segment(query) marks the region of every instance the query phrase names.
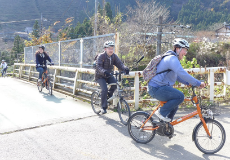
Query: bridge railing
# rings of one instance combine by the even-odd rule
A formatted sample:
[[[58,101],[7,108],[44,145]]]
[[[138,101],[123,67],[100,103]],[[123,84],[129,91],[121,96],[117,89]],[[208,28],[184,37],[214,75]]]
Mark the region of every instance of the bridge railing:
[[[79,94],[88,95],[88,98],[92,93],[92,87],[82,87],[83,85],[87,86],[99,86],[98,83],[92,81],[92,77],[96,74],[94,69],[79,68],[74,67],[54,66],[48,66],[48,68],[54,71],[52,75],[53,85],[53,89],[60,87],[63,89],[68,88],[72,93],[70,94],[74,95]],[[208,68],[199,68],[185,69],[190,74],[195,74],[208,75],[209,97],[210,100],[212,100],[216,97],[225,97],[227,94],[227,88],[230,84],[230,71],[227,70],[226,67],[210,67]],[[132,100],[127,100],[128,103],[134,104],[136,110],[140,103],[152,101],[158,101],[155,99],[140,99],[140,94],[139,96],[141,90],[147,90],[147,86],[140,86],[140,77],[143,77],[142,71],[129,72],[131,73],[129,75],[125,75],[121,78],[131,79],[130,78],[134,79],[134,85],[130,87],[126,87],[123,89],[135,92]],[[32,81],[37,81],[38,73],[35,68],[35,64],[29,64],[15,63],[14,65],[13,76],[16,76],[25,80]],[[215,95],[214,86],[223,86],[223,93]],[[223,78],[220,82],[216,82],[214,74],[218,73],[223,74]],[[71,72],[73,74],[64,75],[60,73],[63,71]],[[86,78],[88,77],[83,78],[84,73],[86,75],[91,75],[91,78]],[[174,87],[185,87],[184,85]],[[70,82],[70,86],[66,81]]]

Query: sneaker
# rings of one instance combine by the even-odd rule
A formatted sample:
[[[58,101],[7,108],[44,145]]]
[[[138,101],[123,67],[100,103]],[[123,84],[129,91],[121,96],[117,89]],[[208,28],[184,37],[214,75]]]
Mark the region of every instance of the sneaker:
[[[42,80],[43,79],[38,79],[38,82],[41,82]]]
[[[160,114],[159,109],[155,112],[155,115],[160,119],[166,122],[170,122],[172,120],[170,118],[164,117]]]
[[[101,114],[106,114],[107,113],[106,109],[101,109]]]

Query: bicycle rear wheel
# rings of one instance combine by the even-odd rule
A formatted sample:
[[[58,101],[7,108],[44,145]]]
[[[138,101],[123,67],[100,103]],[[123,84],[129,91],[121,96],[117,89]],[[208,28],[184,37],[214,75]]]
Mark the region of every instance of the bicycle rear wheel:
[[[199,123],[194,131],[194,140],[195,144],[200,151],[206,154],[213,154],[219,151],[223,146],[225,142],[226,138],[226,136],[225,131],[223,127],[218,121],[211,119],[207,119],[206,122],[206,124],[211,135],[211,138],[208,136],[203,126],[203,123],[201,122]]]
[[[156,130],[144,130],[144,128],[148,128],[149,129],[154,128],[155,124],[151,121],[153,120],[151,118],[141,129],[141,127],[149,116],[147,113],[143,112],[136,112],[129,118],[128,125],[128,131],[132,139],[139,143],[145,144],[151,141],[154,137],[156,133]]]
[[[124,125],[127,125],[127,123],[131,114],[130,111],[130,109],[128,103],[124,100],[119,100],[118,104],[117,105],[119,117],[121,121]]]
[[[100,94],[96,91],[92,93],[91,98],[91,104],[93,111],[97,114],[99,114],[101,111],[101,98]]]

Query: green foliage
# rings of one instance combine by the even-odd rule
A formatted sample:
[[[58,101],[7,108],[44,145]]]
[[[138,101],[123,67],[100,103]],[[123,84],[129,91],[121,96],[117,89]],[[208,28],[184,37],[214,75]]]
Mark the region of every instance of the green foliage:
[[[32,35],[37,38],[39,38],[39,27],[37,19],[34,24],[33,29]]]
[[[228,6],[229,5],[228,3],[224,3],[224,0],[217,0],[213,1],[207,0],[189,0],[188,3],[184,4],[178,15],[178,19],[177,20],[184,24],[192,24],[193,29],[196,30],[206,30],[209,28],[206,26],[210,26],[216,23],[230,22],[230,10]]]
[[[91,21],[86,18],[85,19],[83,22],[83,23],[78,22],[76,26],[74,27],[70,26],[65,28],[63,31],[59,32],[59,38],[65,33],[68,38],[73,39],[89,36],[92,36],[93,31],[92,26],[90,22]]]
[[[111,20],[112,20],[112,12],[111,7],[109,2],[108,1],[105,5],[105,13],[107,17]]]
[[[195,68],[199,68],[200,66],[201,65],[197,64],[197,59],[195,58],[192,59],[192,61],[188,61],[186,58],[186,57],[185,55],[181,61],[180,61],[183,68],[186,69]]]
[[[98,12],[102,15],[103,14],[103,10],[101,8],[100,3],[98,6]]]
[[[16,53],[20,53],[24,52],[24,46],[25,46],[22,39],[21,39],[19,35],[17,35],[14,40],[14,45],[12,49],[13,52]]]

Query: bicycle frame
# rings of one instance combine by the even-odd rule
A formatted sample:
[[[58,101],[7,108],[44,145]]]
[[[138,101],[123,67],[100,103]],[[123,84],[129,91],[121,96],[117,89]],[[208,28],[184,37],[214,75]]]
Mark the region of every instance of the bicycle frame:
[[[196,95],[194,95],[193,98],[185,98],[184,101],[193,101],[193,103],[197,108],[197,110],[182,117],[175,120],[169,123],[172,125],[173,125],[173,126],[185,121],[197,115],[199,115],[201,122],[202,120],[203,126],[206,132],[209,136],[210,138],[211,136],[211,135],[208,129],[205,121],[202,115],[200,105],[199,107],[198,99]],[[150,116],[145,121],[141,127],[142,130],[153,130],[151,131],[158,129],[159,127],[160,126],[154,127],[156,128],[148,127],[144,127],[144,126],[149,120],[153,115],[158,108],[161,107],[166,103],[168,102],[164,101],[160,101],[160,103],[157,107],[156,109],[154,109]]]
[[[45,83],[48,81],[48,67],[47,70],[44,72],[42,73],[47,75],[46,76],[45,81],[42,76],[42,82]]]

